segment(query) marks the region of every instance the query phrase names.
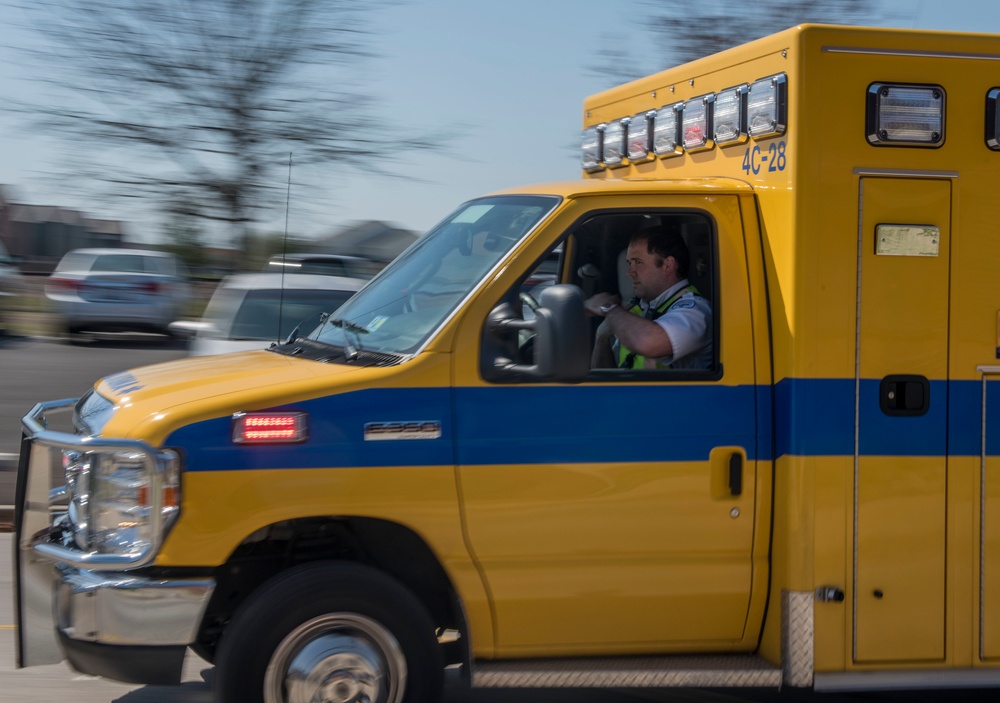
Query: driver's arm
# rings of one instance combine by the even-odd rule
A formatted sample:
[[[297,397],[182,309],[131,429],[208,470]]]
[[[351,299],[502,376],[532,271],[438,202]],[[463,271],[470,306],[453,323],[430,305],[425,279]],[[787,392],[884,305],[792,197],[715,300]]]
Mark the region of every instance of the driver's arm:
[[[616,306],[605,315],[605,322],[601,325],[608,323],[614,334],[625,347],[642,356],[649,358],[673,357],[673,347],[670,337],[661,325],[628,312],[620,306]]]
[[[613,368],[617,367],[613,346],[614,334],[610,324],[605,319],[599,326],[596,333],[594,347],[592,353],[591,364],[591,368],[597,369],[606,368]]]

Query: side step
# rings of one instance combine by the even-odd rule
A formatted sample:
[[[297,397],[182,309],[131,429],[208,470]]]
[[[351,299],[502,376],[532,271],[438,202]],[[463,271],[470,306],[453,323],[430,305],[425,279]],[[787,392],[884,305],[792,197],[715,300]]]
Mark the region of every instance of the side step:
[[[704,655],[656,657],[544,659],[476,662],[473,668],[472,686],[478,688],[656,688],[679,687],[748,687],[779,688],[782,683],[782,669],[754,655]]]

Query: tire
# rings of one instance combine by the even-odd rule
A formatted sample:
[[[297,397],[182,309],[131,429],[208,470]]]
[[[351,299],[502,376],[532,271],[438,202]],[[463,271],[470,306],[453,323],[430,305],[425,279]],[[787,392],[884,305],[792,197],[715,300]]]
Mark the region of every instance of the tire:
[[[315,562],[294,568],[271,579],[238,608],[221,639],[216,658],[215,694],[217,703],[308,703],[313,700],[341,703],[431,703],[440,699],[443,683],[443,657],[435,635],[434,624],[421,602],[405,587],[375,569],[353,563]]]
[[[74,325],[64,325],[62,337],[67,344],[74,346],[79,346],[87,343],[89,340],[83,333],[81,328]]]

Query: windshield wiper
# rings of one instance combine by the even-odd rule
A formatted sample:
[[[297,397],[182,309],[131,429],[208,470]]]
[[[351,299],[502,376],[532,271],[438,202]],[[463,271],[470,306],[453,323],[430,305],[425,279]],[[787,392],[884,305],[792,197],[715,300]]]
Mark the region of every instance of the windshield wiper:
[[[324,320],[324,324],[329,324],[342,329],[344,333],[346,344],[344,352],[345,359],[349,361],[355,360],[363,349],[360,340],[360,334],[366,334],[370,331],[364,327],[345,319],[336,318]],[[354,337],[354,341],[353,345],[348,333],[353,333]]]
[[[289,335],[286,338],[282,344],[291,344],[299,339],[299,332],[301,328],[305,321],[304,319],[303,321],[296,325]],[[322,313],[320,319],[321,323],[325,318],[322,316],[328,316],[330,313]]]

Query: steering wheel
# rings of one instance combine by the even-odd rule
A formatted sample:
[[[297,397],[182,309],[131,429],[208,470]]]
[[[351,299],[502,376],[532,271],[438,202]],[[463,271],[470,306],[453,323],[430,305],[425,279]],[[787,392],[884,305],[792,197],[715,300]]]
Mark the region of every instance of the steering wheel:
[[[540,307],[539,303],[538,303],[534,297],[527,292],[523,291],[519,293],[519,299],[533,312],[537,311]]]

